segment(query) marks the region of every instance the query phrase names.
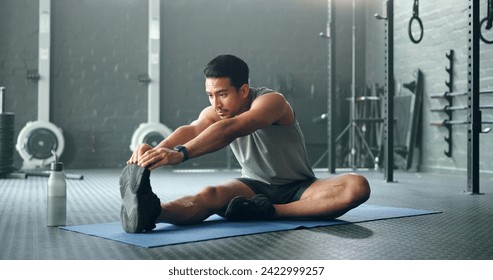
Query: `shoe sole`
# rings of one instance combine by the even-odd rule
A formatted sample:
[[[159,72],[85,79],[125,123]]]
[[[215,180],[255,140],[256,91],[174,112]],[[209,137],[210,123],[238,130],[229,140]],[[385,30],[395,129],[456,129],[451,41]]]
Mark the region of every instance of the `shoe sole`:
[[[141,227],[139,224],[139,215],[138,208],[139,204],[137,195],[145,169],[136,165],[132,164],[126,166],[122,172],[119,183],[120,183],[120,192],[122,199],[122,203],[120,216],[122,222],[122,226],[125,232],[132,233],[139,232]]]

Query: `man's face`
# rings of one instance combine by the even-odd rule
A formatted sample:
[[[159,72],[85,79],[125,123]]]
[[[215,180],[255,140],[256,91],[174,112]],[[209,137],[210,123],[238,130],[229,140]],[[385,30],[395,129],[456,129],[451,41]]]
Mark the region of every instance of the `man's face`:
[[[245,90],[249,89],[248,85],[243,85],[238,92],[234,86],[230,85],[230,78],[226,77],[227,78],[206,78],[205,84],[206,92],[209,98],[209,101],[221,119],[231,118],[243,112],[245,105],[246,97]]]

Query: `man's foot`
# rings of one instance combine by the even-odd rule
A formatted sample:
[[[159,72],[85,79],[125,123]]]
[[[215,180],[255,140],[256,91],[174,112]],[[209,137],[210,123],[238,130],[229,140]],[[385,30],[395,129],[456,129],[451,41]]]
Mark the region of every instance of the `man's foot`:
[[[155,228],[155,222],[161,211],[160,200],[152,191],[150,184],[150,172],[147,168],[143,168],[134,164],[128,164],[123,170],[120,177],[120,191],[122,199],[121,215],[122,228],[129,233],[136,233],[145,231],[149,231]]]
[[[254,196],[250,199],[243,197],[238,196],[232,199],[229,204],[224,215],[226,219],[235,221],[254,220],[268,220],[274,218],[275,210],[272,203],[268,199],[265,195],[259,195]]]

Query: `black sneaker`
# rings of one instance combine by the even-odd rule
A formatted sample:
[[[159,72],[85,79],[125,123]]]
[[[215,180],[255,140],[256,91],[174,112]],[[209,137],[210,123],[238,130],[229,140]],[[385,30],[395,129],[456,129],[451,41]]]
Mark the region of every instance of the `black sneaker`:
[[[128,164],[123,170],[120,177],[120,191],[122,199],[122,205],[120,215],[123,229],[129,233],[136,233],[145,231],[149,231],[155,228],[155,222],[161,211],[160,200],[152,191],[150,184],[150,172],[147,168],[143,168],[134,164]]]
[[[275,210],[273,205],[265,195],[259,194],[249,199],[239,196],[232,199],[229,204],[224,215],[226,219],[235,221],[254,220],[268,220],[273,218],[275,214]]]

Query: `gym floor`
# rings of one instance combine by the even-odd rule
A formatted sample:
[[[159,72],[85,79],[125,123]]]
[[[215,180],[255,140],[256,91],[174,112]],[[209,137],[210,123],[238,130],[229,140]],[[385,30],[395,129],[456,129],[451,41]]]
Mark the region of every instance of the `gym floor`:
[[[386,183],[381,172],[365,171],[360,173],[368,178],[372,187],[372,193],[369,204],[443,211],[439,214],[367,222],[363,223],[268,233],[229,238],[147,249],[113,241],[52,228],[46,226],[46,177],[30,176],[24,179],[0,179],[0,229],[0,260],[57,260],[61,259],[78,260],[136,260],[159,259],[194,260],[268,260],[288,259],[323,260],[493,260],[493,224],[491,220],[493,213],[493,179],[482,175],[481,190],[485,194],[475,195],[464,193],[466,186],[466,175],[395,172],[395,183]],[[68,180],[68,209],[67,224],[76,225],[119,221],[120,199],[118,181],[121,170],[85,170],[68,172],[85,176],[83,180]],[[227,170],[206,172],[166,169],[160,169],[151,173],[151,182],[154,190],[163,201],[196,192],[206,185],[211,185],[240,175],[237,171]],[[316,173],[320,177],[333,175],[320,171]]]

